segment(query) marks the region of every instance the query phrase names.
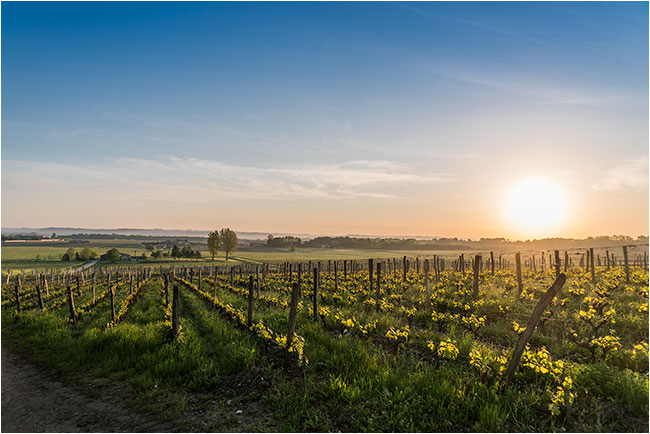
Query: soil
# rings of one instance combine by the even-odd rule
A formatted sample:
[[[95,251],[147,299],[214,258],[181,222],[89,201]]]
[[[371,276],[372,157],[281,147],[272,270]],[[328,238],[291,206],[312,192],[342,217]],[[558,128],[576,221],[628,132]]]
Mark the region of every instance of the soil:
[[[39,368],[27,362],[18,355],[3,347],[1,353],[1,432],[162,432],[171,431],[174,427],[168,424],[162,424],[137,413],[113,399],[92,397],[80,388],[67,385],[52,378]]]
[[[180,415],[173,419],[146,410],[140,411],[134,403],[127,398],[128,392],[118,384],[99,378],[79,378],[71,385],[59,380],[56,374],[29,362],[15,351],[3,345],[1,352],[1,432],[194,432],[223,431],[230,432],[277,431],[276,420],[257,402],[247,400],[242,390],[224,404],[219,397],[206,395],[201,396],[190,394],[186,395],[186,406]]]

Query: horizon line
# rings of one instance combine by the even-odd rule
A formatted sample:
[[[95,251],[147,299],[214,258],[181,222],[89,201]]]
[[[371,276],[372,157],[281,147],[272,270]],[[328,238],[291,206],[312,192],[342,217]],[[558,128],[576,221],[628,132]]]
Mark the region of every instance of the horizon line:
[[[454,236],[424,235],[394,235],[360,234],[349,233],[343,234],[317,234],[305,232],[262,231],[256,230],[233,230],[237,233],[248,234],[266,234],[276,236],[289,236],[306,235],[313,238],[322,237],[342,237],[365,238],[392,239],[390,238],[403,239],[456,239],[464,241],[479,241],[483,239],[500,239],[510,242],[526,242],[557,239],[570,240],[587,240],[590,238],[620,236],[628,236],[635,240],[641,237],[648,237],[648,234],[640,234],[636,235],[626,234],[608,234],[594,235],[587,237],[583,237],[549,236],[540,238],[512,239],[501,236],[482,237],[477,238]],[[127,227],[115,228],[86,228],[67,226],[48,226],[44,227],[0,227],[1,232],[13,230],[18,230],[25,231],[29,230],[36,231],[47,231],[55,229],[70,230],[89,231],[91,232],[77,232],[74,234],[100,234],[92,231],[153,231],[176,232],[198,232],[207,234],[212,231],[208,229],[180,229],[176,228],[172,229],[156,228],[131,228]]]

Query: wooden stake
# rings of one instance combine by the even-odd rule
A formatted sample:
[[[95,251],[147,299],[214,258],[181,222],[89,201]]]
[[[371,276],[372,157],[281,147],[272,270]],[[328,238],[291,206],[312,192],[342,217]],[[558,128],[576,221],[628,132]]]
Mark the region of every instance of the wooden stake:
[[[93,274],[92,293],[93,298],[92,299],[92,304],[95,305],[96,299],[96,278],[97,270],[95,269]]]
[[[517,299],[519,299],[521,295],[523,288],[522,278],[521,265],[521,259],[520,254],[518,251],[515,256],[516,266],[516,274],[518,289]]]
[[[479,266],[481,258],[481,256],[479,255],[475,255],[474,259],[473,270],[473,297],[476,301],[477,300],[479,296]]]
[[[36,287],[37,294],[39,306],[42,311],[44,309],[44,305],[42,296],[41,289],[39,284],[37,284]],[[40,278],[39,279],[40,281]]]
[[[627,260],[627,246],[623,246],[623,263],[625,266],[625,283],[630,283],[630,265]]]
[[[77,320],[77,316],[75,308],[74,300],[74,296],[72,290],[72,288],[70,284],[68,284],[67,287],[68,302],[69,302],[70,317],[69,320],[74,324],[76,324]]]
[[[426,305],[429,306],[431,302],[431,298],[429,280],[429,260],[425,258],[424,263],[424,278],[425,282],[426,298]]]
[[[376,295],[375,299],[376,309],[377,313],[379,311],[380,301],[380,295],[381,291],[380,287],[381,277],[381,262],[380,262],[378,263],[377,264],[377,268],[376,289]]]
[[[373,264],[373,259],[369,259],[368,262],[369,285],[369,292],[372,291],[373,285],[373,273],[374,269]]]
[[[297,283],[293,283],[290,305],[289,319],[287,337],[286,347],[287,351],[290,347],[296,330],[297,310],[298,303],[300,296],[300,287]]]
[[[515,372],[521,357],[529,340],[541,317],[544,311],[562,288],[566,280],[566,275],[560,274],[549,289],[544,295],[535,308],[528,322],[525,330],[520,336],[516,345],[514,353],[508,364],[501,386],[501,392],[506,390]]]
[[[169,308],[169,290],[170,274],[168,273],[164,275],[164,280],[163,278],[164,286],[165,308]]]
[[[180,328],[179,315],[179,305],[180,289],[177,285],[173,285],[172,304],[172,338],[175,339],[178,337]]]
[[[111,323],[115,323],[116,319],[115,304],[115,286],[111,286],[110,289],[110,297],[111,317]]]
[[[319,271],[317,267],[314,267],[313,270],[313,303],[314,321],[318,321],[318,307],[319,285]]]
[[[567,251],[565,251],[565,255],[564,272],[566,273],[568,269],[569,263],[569,256]]]
[[[334,291],[337,292],[338,290],[339,279],[338,274],[338,261],[334,261]]]
[[[594,253],[594,249],[592,248],[589,249],[591,260],[591,265],[590,263],[591,272],[592,282],[594,285],[596,284],[595,269]]]
[[[248,327],[251,327],[253,323],[253,312],[254,304],[253,306],[254,296],[254,292],[253,277],[251,274],[249,277],[248,306],[248,310],[247,323]]]
[[[16,275],[15,290],[15,299],[17,312],[21,312],[20,297],[19,291],[20,283],[20,277]]]

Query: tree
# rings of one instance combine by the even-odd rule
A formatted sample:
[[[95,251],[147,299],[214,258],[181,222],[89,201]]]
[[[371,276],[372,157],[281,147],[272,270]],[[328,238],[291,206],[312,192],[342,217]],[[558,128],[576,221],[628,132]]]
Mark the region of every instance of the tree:
[[[112,262],[116,262],[120,260],[120,255],[118,249],[114,248],[111,249],[106,252],[106,258],[107,260]]]
[[[85,247],[78,253],[79,257],[80,260],[85,261],[90,259],[94,259],[98,256],[98,252],[94,250],[87,247]]]
[[[55,239],[56,237],[56,233],[52,233],[51,238],[51,239]]]
[[[171,250],[171,255],[173,258],[177,258],[181,257],[181,254],[179,249],[177,245],[174,245]]]
[[[209,251],[212,255],[212,259],[214,262],[215,256],[218,252],[218,251],[222,244],[222,241],[220,236],[219,231],[215,230],[215,231],[209,233],[207,242]]]
[[[223,248],[226,253],[226,262],[229,257],[229,253],[235,251],[237,248],[238,242],[238,238],[235,232],[228,228],[223,228],[220,232],[220,236]]]
[[[75,257],[75,249],[71,247],[69,247],[66,252],[68,259],[66,260],[72,260],[73,257]]]
[[[199,250],[195,250],[197,251],[194,251],[194,258],[196,259],[200,259],[201,257],[201,252]]]
[[[151,253],[151,257],[154,258],[160,258],[161,256],[161,252],[159,250],[155,250]]]

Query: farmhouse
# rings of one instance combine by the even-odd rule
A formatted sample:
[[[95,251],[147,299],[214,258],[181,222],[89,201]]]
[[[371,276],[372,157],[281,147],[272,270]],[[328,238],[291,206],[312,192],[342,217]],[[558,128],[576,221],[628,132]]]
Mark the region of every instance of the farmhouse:
[[[134,261],[134,262],[139,260],[139,258],[125,253],[119,253],[120,259],[118,260],[123,261]],[[109,261],[108,253],[106,253],[102,255],[100,257],[101,262],[102,261]]]

